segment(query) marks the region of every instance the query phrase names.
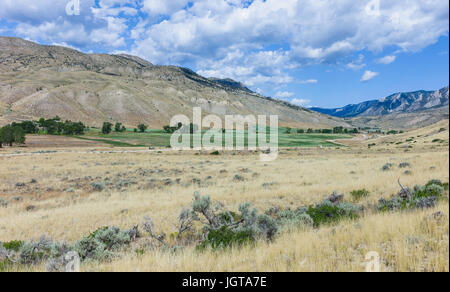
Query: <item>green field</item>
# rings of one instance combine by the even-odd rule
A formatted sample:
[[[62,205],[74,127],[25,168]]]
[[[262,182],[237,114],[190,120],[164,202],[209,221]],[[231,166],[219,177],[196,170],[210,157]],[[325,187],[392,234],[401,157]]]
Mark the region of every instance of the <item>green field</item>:
[[[136,133],[132,131],[121,132],[113,132],[107,135],[102,134],[98,129],[91,129],[84,135],[75,137],[84,140],[95,140],[118,147],[169,147],[171,134],[166,133],[162,130],[148,130],[144,133]],[[316,147],[320,146],[325,147],[335,147],[339,145],[327,141],[331,140],[352,138],[352,135],[344,134],[296,134],[298,133],[287,134],[285,128],[278,128],[279,138],[278,147]],[[247,146],[247,131],[243,132],[238,132],[234,131],[234,138],[244,135],[245,146]]]

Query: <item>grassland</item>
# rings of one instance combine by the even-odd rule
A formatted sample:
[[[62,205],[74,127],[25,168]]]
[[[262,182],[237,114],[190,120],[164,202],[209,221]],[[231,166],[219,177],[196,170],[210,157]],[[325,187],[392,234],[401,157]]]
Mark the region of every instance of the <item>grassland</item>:
[[[162,130],[148,130],[143,133],[135,132],[131,130],[124,132],[113,132],[107,135],[103,134],[97,129],[92,129],[83,136],[78,136],[75,138],[94,141],[98,141],[120,147],[168,147],[170,144],[170,140],[171,134],[166,133]],[[337,145],[329,141],[340,139],[348,139],[353,137],[351,135],[343,134],[302,134],[294,133],[294,129],[289,135],[286,131],[286,128],[278,128],[279,142],[279,147],[315,147],[319,146],[326,147],[332,147]],[[246,147],[248,144],[248,132],[238,132],[234,131],[233,134],[235,142],[237,137],[244,136],[244,143]],[[222,141],[225,141],[224,134]]]
[[[375,205],[381,197],[388,197],[399,192],[398,179],[406,186],[412,187],[432,179],[449,180],[448,123],[389,137],[358,137],[352,141],[352,147],[296,148],[282,149],[278,159],[271,163],[260,162],[258,152],[225,152],[213,157],[209,152],[148,151],[118,154],[99,151],[102,147],[88,148],[69,148],[70,152],[43,153],[33,156],[10,156],[16,150],[8,148],[1,149],[0,164],[0,197],[9,202],[6,208],[0,208],[0,241],[38,239],[42,234],[57,240],[73,242],[103,226],[116,226],[127,228],[140,224],[146,214],[153,219],[158,230],[170,235],[176,231],[177,217],[182,208],[189,205],[195,191],[221,202],[234,211],[245,200],[261,210],[276,206],[294,209],[298,207],[318,203],[335,191],[346,194],[346,199],[351,200],[349,193],[354,190],[365,188],[371,193],[358,203],[367,206]],[[430,209],[388,213],[365,212],[362,218],[316,229],[298,230],[280,233],[274,242],[259,241],[256,245],[223,251],[198,252],[193,245],[177,252],[170,252],[147,246],[145,242],[124,251],[112,262],[82,264],[82,271],[363,271],[366,252],[376,251],[381,255],[383,271],[449,271],[449,209],[447,200]],[[45,271],[45,265],[27,267],[14,267],[13,270]],[[406,148],[399,144],[412,136],[421,138]],[[385,163],[393,163],[393,168],[388,171],[380,170]],[[434,220],[432,214],[442,212],[444,220]],[[93,183],[103,184],[102,192],[92,188]],[[408,162],[410,167],[406,169],[398,167],[401,162]],[[144,245],[148,247],[143,254],[135,252]],[[439,138],[445,143],[432,143]],[[236,182],[235,175],[244,179]]]

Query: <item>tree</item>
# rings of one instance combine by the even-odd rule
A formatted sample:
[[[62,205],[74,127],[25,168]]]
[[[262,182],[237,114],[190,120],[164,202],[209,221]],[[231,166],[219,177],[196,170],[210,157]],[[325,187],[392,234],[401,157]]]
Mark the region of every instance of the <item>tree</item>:
[[[1,143],[9,144],[7,145],[12,146],[14,141],[13,129],[12,128],[10,125],[8,125],[2,128],[0,140],[3,142]]]
[[[25,134],[26,134],[24,130],[20,127],[16,126],[17,127],[12,127],[12,130],[13,142],[17,144],[24,144],[26,139]]]
[[[147,130],[148,126],[144,124],[140,124],[139,123],[138,128],[141,133],[143,133]]]
[[[121,125],[123,124],[118,122],[115,125],[115,132],[125,132],[126,130],[125,126]]]
[[[305,130],[303,129],[297,129],[297,133],[300,134],[304,134],[305,132]]]
[[[291,134],[292,129],[289,127],[287,127],[286,130],[286,134]]]
[[[344,132],[344,128],[341,126],[337,127],[336,126],[333,130],[333,133],[338,134],[342,134]]]
[[[308,130],[307,128],[307,133],[310,134],[314,132],[313,129],[309,128]]]
[[[38,132],[38,129],[36,123],[32,121],[24,121],[20,123],[13,122],[12,125],[12,127],[14,127],[18,126],[22,128],[25,132],[25,133],[30,134],[34,134]]]
[[[105,134],[110,134],[112,130],[112,124],[109,122],[104,122],[102,128],[102,133]]]

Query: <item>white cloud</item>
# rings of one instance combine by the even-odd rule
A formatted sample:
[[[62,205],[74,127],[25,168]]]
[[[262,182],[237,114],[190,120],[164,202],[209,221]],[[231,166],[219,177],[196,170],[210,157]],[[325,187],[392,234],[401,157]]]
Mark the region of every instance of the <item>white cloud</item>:
[[[346,67],[352,70],[357,71],[365,67],[367,65],[364,62],[364,55],[360,54],[359,54],[358,58],[355,60],[347,64]]]
[[[275,95],[275,97],[283,99],[292,97],[293,95],[294,97],[294,93],[292,92],[277,92]]]
[[[297,82],[300,84],[314,84],[318,83],[318,80],[314,79],[309,79],[305,80],[301,80]]]
[[[366,71],[365,71],[361,79],[362,82],[365,82],[370,80],[374,78],[380,74],[377,72],[375,72],[368,70]]]
[[[143,11],[149,13],[149,14],[154,16],[161,15],[172,15],[172,14],[181,10],[188,4],[189,0],[144,0],[143,3]]]
[[[377,63],[384,64],[388,64],[392,63],[396,60],[396,56],[392,55],[390,56],[386,56],[377,60]]]
[[[295,98],[291,100],[291,103],[296,105],[303,106],[304,106],[310,103],[312,101],[305,99],[299,99]]]
[[[206,75],[218,77],[229,77],[259,88],[293,82],[292,70],[304,66],[321,63],[338,65],[351,70],[360,70],[366,66],[361,51],[369,51],[379,54],[386,48],[394,47],[399,52],[416,52],[436,42],[440,37],[449,33],[449,2],[442,0],[380,0],[378,13],[365,9],[372,0],[342,0],[333,2],[312,0],[194,0],[82,0],[81,16],[71,17],[65,14],[66,0],[0,0],[0,20],[16,24],[7,33],[14,32],[17,36],[50,43],[64,43],[87,50],[100,48],[105,51],[126,50],[158,64],[171,64],[188,66]],[[392,55],[379,59],[382,64],[392,61]]]

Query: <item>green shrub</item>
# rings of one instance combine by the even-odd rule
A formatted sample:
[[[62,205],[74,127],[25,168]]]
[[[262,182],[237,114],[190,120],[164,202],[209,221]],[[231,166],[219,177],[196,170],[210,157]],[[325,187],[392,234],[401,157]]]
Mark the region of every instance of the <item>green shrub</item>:
[[[11,251],[18,252],[20,249],[24,244],[24,242],[23,241],[19,241],[16,240],[7,242],[1,244],[7,251]]]
[[[361,200],[361,199],[369,196],[369,191],[365,189],[361,189],[359,190],[355,190],[350,193],[352,197],[355,201]]]
[[[444,185],[441,181],[435,180],[430,180],[426,185],[422,186],[415,186],[413,190],[409,190],[403,191],[387,200],[383,198],[378,201],[377,208],[380,211],[388,211],[403,210],[421,208],[427,208],[434,207],[437,203],[443,197],[445,190]],[[406,191],[410,196],[404,196]]]
[[[325,224],[335,223],[343,219],[354,219],[358,217],[358,210],[356,206],[352,204],[348,203],[342,203],[335,205],[329,201],[324,201],[324,202],[314,207],[312,206],[309,207],[306,213],[313,219],[314,225],[316,227]]]
[[[255,240],[253,233],[249,230],[241,231],[234,231],[229,227],[223,226],[217,230],[209,230],[207,238],[196,247],[201,250],[205,249],[209,247],[213,249],[213,250],[230,248],[233,247],[239,247],[246,244],[253,243]]]
[[[215,151],[210,154],[211,155],[215,155],[216,156],[220,154],[219,151]]]

